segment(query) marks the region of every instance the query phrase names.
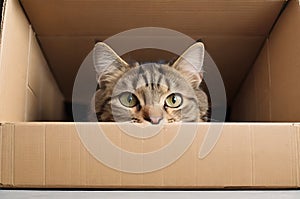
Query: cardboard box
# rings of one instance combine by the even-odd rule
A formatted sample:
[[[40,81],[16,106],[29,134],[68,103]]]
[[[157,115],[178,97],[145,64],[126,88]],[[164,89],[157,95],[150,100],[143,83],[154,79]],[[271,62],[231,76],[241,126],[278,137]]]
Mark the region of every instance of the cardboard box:
[[[232,121],[250,121],[283,122],[300,121],[300,107],[296,105],[300,96],[299,87],[299,77],[300,73],[299,66],[300,61],[297,55],[300,50],[300,45],[296,38],[300,30],[299,24],[300,16],[300,11],[299,2],[295,1],[290,1],[278,20],[272,31],[265,42],[263,47],[254,65],[251,69],[246,79],[243,83],[240,90],[237,95],[234,102],[234,106],[232,106]]]
[[[299,34],[300,10],[299,2],[295,0],[255,1],[167,1],[135,1],[131,0],[119,1],[64,1],[4,0],[1,27],[0,77],[0,186],[5,187],[80,188],[270,188],[300,188],[299,128],[300,114],[298,103],[300,96],[299,82],[300,48]],[[230,123],[225,123],[219,134],[210,134],[208,129],[221,124],[215,123],[189,124],[167,124],[156,135],[146,139],[139,139],[123,133],[117,123],[84,123],[62,122],[65,118],[64,102],[71,102],[73,84],[78,69],[85,56],[93,47],[95,40],[103,40],[124,30],[147,26],[155,26],[177,30],[195,39],[202,38],[208,51],[216,63],[223,78],[228,98]],[[87,146],[84,140],[93,135],[95,126],[105,129],[105,136],[115,146],[125,150],[128,154],[118,153],[114,154],[102,145]],[[167,146],[179,137],[178,128],[187,129],[186,136],[194,139],[178,141],[178,147],[184,147],[182,151],[171,150],[152,160],[151,154]],[[137,51],[125,56],[134,56],[136,60],[145,61],[172,58],[172,53],[143,52]],[[98,149],[112,159],[109,165],[96,155],[93,149]],[[208,152],[201,155],[204,146],[210,146]],[[173,161],[167,163],[168,157],[178,157]],[[233,123],[237,121],[245,121],[250,123]],[[270,123],[253,123],[253,121],[264,122]],[[154,169],[158,164],[163,167]],[[135,126],[128,124],[126,128]],[[78,129],[85,129],[81,133]]]
[[[123,172],[108,166],[98,161],[83,144],[79,137],[74,123],[22,123],[10,124],[1,124],[1,186],[6,187],[46,187],[55,188],[59,187],[88,188],[294,188],[299,187],[299,128],[299,124],[255,124],[251,123],[235,124],[225,124],[220,137],[210,154],[201,160],[198,154],[202,144],[205,140],[205,133],[210,124],[192,124],[198,127],[193,142],[179,159],[173,163],[155,171],[137,173]],[[116,162],[120,161],[120,168],[125,169],[127,163],[138,165],[142,170],[147,168],[146,153],[167,145],[177,134],[176,128],[181,125],[166,125],[158,135],[146,140],[140,139],[135,139],[125,134],[113,123],[100,123],[101,128],[106,129],[107,136],[118,146],[133,153],[143,153],[145,157],[144,161],[139,162],[138,159],[122,159],[121,154],[114,157]],[[88,129],[95,124],[87,123],[82,123],[78,126]],[[153,164],[163,161],[166,157],[160,159],[153,159]],[[166,152],[166,156],[173,155]]]
[[[15,121],[13,122],[24,121],[53,120],[60,120],[64,117],[63,96],[59,89],[44,57],[34,33],[18,1],[12,1],[5,1],[3,9],[3,16],[1,26],[1,49],[0,82],[1,87],[0,92],[1,103],[0,108],[0,120],[3,121]]]

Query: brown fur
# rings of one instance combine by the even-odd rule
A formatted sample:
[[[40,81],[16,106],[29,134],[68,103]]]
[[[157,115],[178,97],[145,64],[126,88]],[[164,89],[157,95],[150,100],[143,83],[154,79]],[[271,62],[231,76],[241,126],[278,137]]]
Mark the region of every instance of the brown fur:
[[[95,92],[94,111],[96,113],[98,121],[114,121],[123,122],[128,121],[142,123],[146,122],[155,123],[160,123],[154,119],[159,118],[166,122],[177,122],[181,121],[188,122],[201,122],[207,120],[208,103],[208,99],[206,94],[199,86],[202,80],[202,72],[194,69],[189,62],[181,57],[172,65],[152,63],[143,64],[141,65],[137,64],[130,66],[119,57],[105,44],[101,43],[95,51],[95,65],[98,76],[98,82],[100,89]],[[126,107],[120,103],[119,99],[120,95],[125,92],[129,92],[134,94],[138,100],[138,104],[131,108]],[[178,93],[182,98],[182,105],[176,108],[166,107],[166,98],[174,93]],[[187,50],[186,53],[191,58],[190,51],[199,50],[203,46],[199,45]],[[112,61],[107,61],[101,62],[102,57],[101,53],[106,55],[106,59],[111,59]],[[111,64],[105,68],[101,68],[106,62]],[[198,52],[191,52],[198,56]],[[200,55],[198,59],[204,59]],[[201,65],[204,60],[200,60]],[[111,50],[111,58],[109,55]]]

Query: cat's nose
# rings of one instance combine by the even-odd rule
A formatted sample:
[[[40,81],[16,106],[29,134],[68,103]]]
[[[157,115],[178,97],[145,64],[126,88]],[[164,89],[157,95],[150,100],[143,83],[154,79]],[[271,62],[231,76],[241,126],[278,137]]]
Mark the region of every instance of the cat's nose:
[[[150,120],[152,124],[159,124],[162,119],[162,117],[150,117]]]

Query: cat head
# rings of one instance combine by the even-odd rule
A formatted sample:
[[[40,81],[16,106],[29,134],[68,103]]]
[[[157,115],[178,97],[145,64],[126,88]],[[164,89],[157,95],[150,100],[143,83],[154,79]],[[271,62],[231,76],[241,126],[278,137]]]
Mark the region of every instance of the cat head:
[[[100,42],[95,45],[93,53],[94,64],[97,75],[97,80],[99,87],[95,94],[95,104],[94,108],[97,115],[98,121],[116,121],[149,122],[156,125],[162,121],[166,122],[191,121],[203,121],[208,109],[207,95],[201,90],[199,86],[203,78],[202,70],[205,50],[203,43],[198,42],[189,47],[173,64],[160,64],[156,63],[136,64],[131,65],[127,63],[120,57],[105,43]]]

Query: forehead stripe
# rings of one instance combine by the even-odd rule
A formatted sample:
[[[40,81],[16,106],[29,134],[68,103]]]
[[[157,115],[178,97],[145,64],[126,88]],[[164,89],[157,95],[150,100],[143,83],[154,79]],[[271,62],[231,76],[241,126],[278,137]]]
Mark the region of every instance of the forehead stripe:
[[[139,75],[138,77],[134,78],[132,83],[133,87],[133,88],[137,89],[137,84],[139,79]]]
[[[160,75],[157,82],[157,85],[158,87],[161,83],[161,81],[163,77],[163,75]]]
[[[149,85],[148,80],[145,74],[142,75],[142,76],[145,82],[146,87]]]
[[[165,78],[165,81],[168,88],[168,91],[170,91],[170,88],[171,84],[169,79],[167,78]]]

